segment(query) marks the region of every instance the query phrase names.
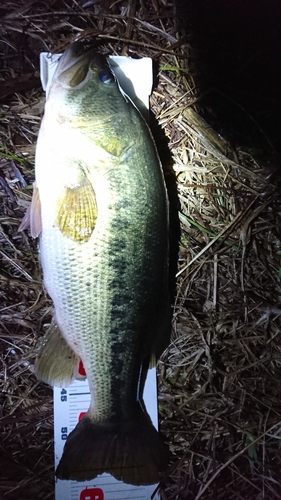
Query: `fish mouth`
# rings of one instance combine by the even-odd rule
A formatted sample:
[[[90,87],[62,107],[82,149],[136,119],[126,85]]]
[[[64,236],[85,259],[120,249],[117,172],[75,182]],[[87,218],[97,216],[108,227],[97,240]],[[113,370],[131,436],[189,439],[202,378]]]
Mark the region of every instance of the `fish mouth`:
[[[77,89],[82,87],[88,81],[90,64],[92,60],[95,51],[94,47],[85,41],[76,41],[67,48],[60,59],[55,73],[54,78],[62,87],[69,89]]]

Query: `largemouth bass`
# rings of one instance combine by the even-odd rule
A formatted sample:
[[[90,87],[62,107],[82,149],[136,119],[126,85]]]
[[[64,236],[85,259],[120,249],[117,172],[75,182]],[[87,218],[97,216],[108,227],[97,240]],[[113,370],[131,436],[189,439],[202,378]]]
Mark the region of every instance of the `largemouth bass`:
[[[91,403],[88,411],[68,437],[56,474],[59,479],[89,480],[104,472],[108,472],[118,479],[134,485],[156,484],[167,465],[167,452],[160,436],[152,424],[142,399],[143,388],[149,363],[158,358],[168,342],[170,329],[170,311],[168,287],[168,199],[161,165],[148,127],[130,100],[121,92],[104,56],[85,43],[76,42],[65,51],[60,60],[48,95],[36,149],[36,177],[31,209],[20,229],[26,228],[29,219],[32,236],[40,236],[40,254],[45,286],[54,303],[54,315],[52,324],[43,340],[34,368],[39,378],[54,385],[64,386],[75,378],[79,361],[83,362],[91,393]]]

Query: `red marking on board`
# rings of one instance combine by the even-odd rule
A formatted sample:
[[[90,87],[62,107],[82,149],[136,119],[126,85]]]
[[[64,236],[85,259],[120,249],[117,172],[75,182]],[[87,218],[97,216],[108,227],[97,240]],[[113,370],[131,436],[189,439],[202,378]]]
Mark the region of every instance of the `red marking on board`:
[[[86,373],[82,362],[80,359],[78,371],[79,375],[84,376],[86,376]]]
[[[99,488],[90,488],[82,491],[80,495],[80,499],[78,500],[104,500],[104,495],[103,491]]]
[[[86,413],[87,412],[82,412],[79,414],[78,421],[79,421],[83,418]]]

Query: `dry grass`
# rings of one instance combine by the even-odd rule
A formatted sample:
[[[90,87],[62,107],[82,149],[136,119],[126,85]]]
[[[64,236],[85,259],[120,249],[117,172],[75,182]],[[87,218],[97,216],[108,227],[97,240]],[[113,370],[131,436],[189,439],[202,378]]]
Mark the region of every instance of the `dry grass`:
[[[51,389],[37,381],[32,372],[36,341],[51,319],[51,304],[42,287],[36,242],[17,230],[29,199],[34,178],[34,149],[45,97],[38,82],[38,53],[43,50],[61,51],[75,36],[83,32],[100,40],[104,51],[135,56],[150,55],[158,68],[157,86],[151,99],[152,109],[161,128],[152,125],[169,180],[169,164],[172,163],[177,180],[181,234],[172,342],[159,363],[161,429],[171,450],[171,466],[161,488],[163,499],[277,499],[281,497],[280,467],[281,457],[280,444],[281,432],[280,317],[281,313],[280,260],[281,249],[280,222],[281,209],[275,173],[269,166],[258,161],[250,152],[239,149],[235,151],[199,117],[198,92],[189,67],[190,47],[187,34],[179,30],[174,3],[162,0],[123,2],[91,2],[55,0],[51,2],[13,0],[2,2],[0,8],[1,74],[0,159],[0,276],[1,436],[1,455],[0,498],[8,499],[53,498],[53,433]]]

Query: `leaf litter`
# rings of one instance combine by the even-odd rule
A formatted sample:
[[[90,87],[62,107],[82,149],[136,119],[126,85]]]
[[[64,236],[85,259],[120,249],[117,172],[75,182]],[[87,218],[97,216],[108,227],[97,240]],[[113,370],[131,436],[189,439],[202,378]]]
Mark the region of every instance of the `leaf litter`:
[[[36,140],[44,104],[44,96],[39,79],[39,51],[61,52],[77,35],[92,37],[99,41],[104,52],[135,57],[149,56],[154,60],[156,80],[151,100],[151,125],[164,167],[168,184],[177,183],[177,196],[171,194],[173,211],[172,221],[176,226],[178,213],[181,232],[171,342],[158,364],[160,430],[170,449],[170,467],[160,486],[162,500],[187,499],[278,499],[281,495],[280,471],[281,461],[281,352],[280,329],[281,307],[281,235],[281,207],[276,170],[256,155],[254,149],[233,148],[200,116],[200,98],[191,62],[192,37],[182,29],[178,21],[176,2],[163,0],[103,1],[53,0],[47,3],[42,1],[4,0],[0,8],[1,79],[0,150],[0,315],[1,458],[0,499],[54,499],[53,430],[52,389],[36,380],[33,369],[37,341],[51,322],[52,304],[43,287],[37,245],[28,235],[17,231],[30,199],[34,173],[34,156]]]

